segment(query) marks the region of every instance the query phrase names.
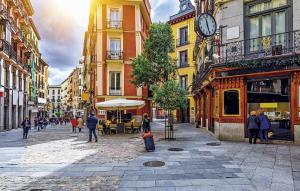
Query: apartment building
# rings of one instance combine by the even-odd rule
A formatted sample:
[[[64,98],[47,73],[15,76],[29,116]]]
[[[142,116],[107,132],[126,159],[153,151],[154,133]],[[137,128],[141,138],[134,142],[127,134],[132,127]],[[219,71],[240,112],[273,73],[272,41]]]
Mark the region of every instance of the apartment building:
[[[196,74],[196,67],[195,62],[193,59],[193,55],[194,43],[196,39],[196,34],[194,31],[195,8],[190,0],[180,0],[179,10],[176,14],[171,16],[168,22],[171,25],[173,33],[175,45],[175,51],[171,54],[172,58],[177,60],[178,73],[178,77],[177,79],[181,86],[189,92],[187,103],[188,107],[186,109],[182,108],[176,111],[176,121],[180,123],[195,123],[195,104],[191,89],[193,78]]]
[[[48,115],[49,113],[49,117],[56,116],[54,117],[58,117],[57,115],[59,112],[59,116],[63,114],[63,111],[61,101],[61,86],[59,85],[50,85],[48,89],[48,101],[50,105],[50,109]]]
[[[147,88],[137,88],[131,84],[131,60],[142,52],[144,42],[147,36],[147,31],[151,23],[150,12],[150,4],[148,0],[122,0],[118,1],[106,0],[92,0],[91,5],[89,25],[85,37],[83,54],[84,58],[84,75],[85,83],[83,87],[83,103],[90,109],[95,109],[95,103],[118,98],[146,100],[146,105],[143,109],[128,111],[134,115],[140,115],[145,112],[150,113],[150,100],[148,100],[148,92]],[[110,112],[106,113],[98,110],[98,116],[102,118],[106,118],[112,115]]]

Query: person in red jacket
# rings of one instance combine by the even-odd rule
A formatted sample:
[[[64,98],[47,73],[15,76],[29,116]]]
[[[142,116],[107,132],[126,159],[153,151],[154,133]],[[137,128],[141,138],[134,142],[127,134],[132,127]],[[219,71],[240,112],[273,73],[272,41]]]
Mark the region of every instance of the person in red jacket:
[[[76,133],[77,124],[77,120],[74,116],[74,118],[72,118],[71,122],[72,128],[72,132],[75,133]]]

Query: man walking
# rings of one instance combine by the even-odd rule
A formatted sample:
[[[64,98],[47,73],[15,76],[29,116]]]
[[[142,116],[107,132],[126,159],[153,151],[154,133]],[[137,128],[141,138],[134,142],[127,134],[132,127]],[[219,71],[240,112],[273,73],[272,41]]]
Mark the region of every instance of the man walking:
[[[92,134],[94,134],[95,142],[98,142],[98,139],[96,133],[96,128],[98,124],[98,119],[92,111],[90,115],[87,119],[87,126],[89,130],[89,141],[87,142],[92,142]]]
[[[22,124],[23,132],[23,139],[27,139],[29,130],[31,127],[31,123],[29,119],[27,118],[22,122],[21,126]]]

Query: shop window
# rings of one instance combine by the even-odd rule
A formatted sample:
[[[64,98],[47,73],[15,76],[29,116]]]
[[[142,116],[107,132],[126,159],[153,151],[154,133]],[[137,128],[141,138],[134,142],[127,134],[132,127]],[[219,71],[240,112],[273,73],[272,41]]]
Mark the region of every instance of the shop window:
[[[223,111],[224,109],[224,115],[240,115],[240,109],[239,105],[240,99],[240,95],[238,90],[226,90],[225,92],[224,90],[223,100],[224,106]]]

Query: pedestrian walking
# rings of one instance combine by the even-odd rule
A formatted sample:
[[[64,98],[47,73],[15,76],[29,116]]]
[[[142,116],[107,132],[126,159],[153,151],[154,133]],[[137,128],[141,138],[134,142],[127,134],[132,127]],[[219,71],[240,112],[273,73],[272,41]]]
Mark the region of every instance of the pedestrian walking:
[[[81,132],[82,129],[84,124],[82,117],[80,117],[77,119],[77,123],[79,124],[77,124],[79,132]]]
[[[247,126],[249,133],[249,144],[256,144],[257,136],[258,138],[259,126],[259,120],[256,114],[256,111],[252,111],[249,116],[247,122]]]
[[[86,121],[87,123],[87,127],[89,130],[89,141],[87,142],[92,142],[92,134],[94,135],[95,141],[96,142],[98,142],[98,139],[96,134],[96,130],[98,123],[98,119],[92,111],[89,117],[88,117]]]
[[[39,118],[38,123],[38,131],[40,131],[40,129],[43,129],[43,123],[44,125],[43,118]]]
[[[27,139],[29,130],[31,127],[31,123],[29,119],[27,118],[22,122],[21,126],[22,124],[23,132],[23,139]]]
[[[72,132],[75,133],[76,133],[77,121],[75,117],[73,118],[72,118],[71,122],[72,128]]]
[[[146,133],[150,131],[151,131],[150,122],[150,118],[149,120],[148,115],[149,114],[145,113],[143,119],[143,124],[142,125],[144,134],[146,131]]]
[[[263,110],[258,117],[259,119],[259,125],[260,123],[259,127],[260,139],[261,143],[268,143],[268,132],[271,126],[270,122],[268,118],[264,113]]]

